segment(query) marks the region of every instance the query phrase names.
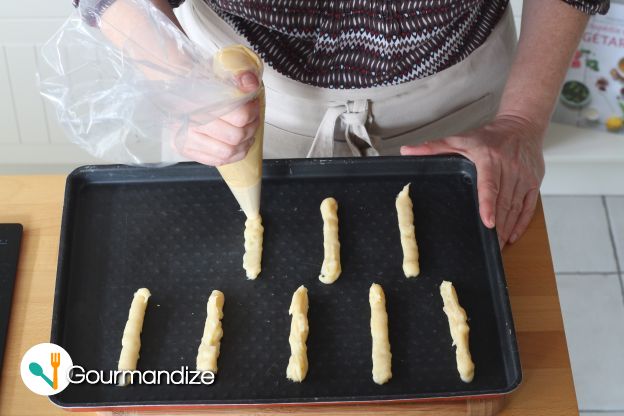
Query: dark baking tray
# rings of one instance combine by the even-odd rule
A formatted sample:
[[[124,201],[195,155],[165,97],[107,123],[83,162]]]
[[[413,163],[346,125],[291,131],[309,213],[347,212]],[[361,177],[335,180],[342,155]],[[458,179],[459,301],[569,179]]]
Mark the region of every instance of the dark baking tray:
[[[246,280],[242,266],[244,215],[215,169],[190,162],[160,169],[119,166],[88,166],[77,169],[67,178],[51,339],[68,351],[74,362],[88,369],[116,370],[121,338],[133,292],[141,286],[152,290],[144,324],[139,369],[179,369],[183,364],[193,369],[204,324],[207,297],[214,288],[225,292],[224,329],[217,379],[212,386],[144,385],[120,386],[76,384],[50,399],[63,407],[197,406],[410,400],[506,394],[516,388],[522,379],[514,328],[496,233],[483,226],[478,216],[475,166],[461,157],[265,160],[261,211],[265,227],[262,272],[257,281]],[[438,288],[443,279],[452,281],[470,318],[470,347],[476,367],[475,380],[469,384],[461,382],[456,370],[455,355]],[[368,290],[372,282],[381,283],[387,296],[393,379],[382,387],[372,382]],[[289,305],[293,291],[303,283],[309,290],[309,372],[303,384],[292,383],[284,377],[289,355]],[[394,204],[397,193],[410,181],[421,260],[421,277],[406,280],[401,271],[402,256]],[[331,286],[317,280],[323,256],[320,201],[330,195],[338,199],[343,275]]]
[[[5,346],[7,342],[8,331],[12,302],[14,287],[17,276],[19,255],[23,229],[22,224],[0,224],[0,374],[2,369]]]

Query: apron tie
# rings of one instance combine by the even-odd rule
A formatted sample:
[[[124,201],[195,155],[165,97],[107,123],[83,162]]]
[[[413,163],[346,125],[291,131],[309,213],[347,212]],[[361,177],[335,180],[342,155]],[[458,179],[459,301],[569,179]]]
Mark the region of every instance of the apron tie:
[[[370,115],[368,100],[355,100],[341,104],[331,105],[327,110],[319,126],[313,142],[307,156],[309,158],[313,157],[317,158],[330,157],[334,157],[334,142],[336,134],[336,125],[340,121],[339,127],[344,131],[344,139],[353,157],[370,156],[379,156],[378,148],[379,138],[369,135],[365,127],[366,123],[372,122],[372,115]]]

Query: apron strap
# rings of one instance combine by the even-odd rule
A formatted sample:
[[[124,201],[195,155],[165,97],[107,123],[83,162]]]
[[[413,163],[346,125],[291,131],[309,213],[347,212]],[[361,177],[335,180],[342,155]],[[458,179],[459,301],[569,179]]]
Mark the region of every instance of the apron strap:
[[[321,158],[334,156],[334,141],[336,133],[336,125],[340,119],[340,126],[344,131],[344,137],[353,157],[370,156],[379,156],[378,152],[379,138],[368,134],[365,125],[373,121],[370,113],[368,100],[354,100],[342,104],[338,104],[328,107],[318,129],[309,151],[307,157]]]
[[[314,158],[333,157],[334,149],[334,135],[336,122],[340,116],[344,111],[344,105],[329,106],[318,128],[312,144],[307,155],[308,158]]]

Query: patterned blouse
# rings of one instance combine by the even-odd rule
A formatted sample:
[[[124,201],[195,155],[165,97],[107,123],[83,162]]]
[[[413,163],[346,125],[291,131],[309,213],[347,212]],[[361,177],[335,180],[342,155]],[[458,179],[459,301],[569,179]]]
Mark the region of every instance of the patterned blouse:
[[[434,74],[458,63],[484,43],[506,9],[509,0],[383,0],[204,0],[224,20],[246,39],[267,64],[283,75],[306,84],[329,88],[362,88],[398,84]],[[588,14],[606,13],[609,7],[609,0],[562,0]],[[184,0],[168,0],[173,7],[179,6]],[[102,0],[107,4],[115,0]]]

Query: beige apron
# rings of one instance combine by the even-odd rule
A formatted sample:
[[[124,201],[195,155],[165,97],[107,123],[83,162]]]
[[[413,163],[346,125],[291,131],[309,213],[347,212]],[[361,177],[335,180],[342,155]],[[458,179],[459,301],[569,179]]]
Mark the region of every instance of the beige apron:
[[[495,116],[514,54],[517,38],[511,10],[509,6],[500,21],[484,44],[459,63],[432,76],[397,85],[349,90],[339,90],[310,86],[288,78],[266,65],[263,79],[266,92],[266,117],[264,147],[264,158],[398,155],[401,146],[459,133],[480,126]],[[225,46],[235,44],[249,45],[245,38],[239,35],[202,0],[188,0],[175,12],[188,37],[211,53]]]

